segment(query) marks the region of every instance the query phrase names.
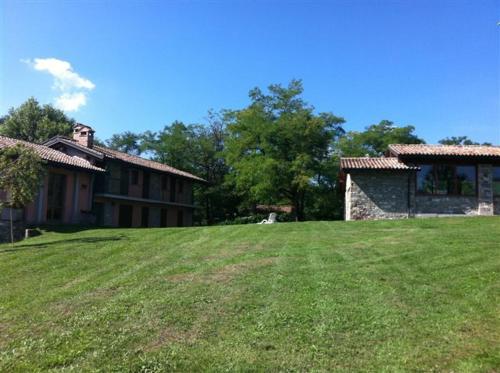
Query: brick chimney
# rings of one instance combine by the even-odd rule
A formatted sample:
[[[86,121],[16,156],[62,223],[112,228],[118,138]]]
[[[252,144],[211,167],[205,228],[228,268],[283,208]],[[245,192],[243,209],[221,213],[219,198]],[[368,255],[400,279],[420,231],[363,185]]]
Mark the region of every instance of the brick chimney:
[[[95,132],[91,127],[83,124],[78,123],[74,126],[73,131],[73,138],[78,144],[86,147],[91,148],[93,147],[94,132]]]

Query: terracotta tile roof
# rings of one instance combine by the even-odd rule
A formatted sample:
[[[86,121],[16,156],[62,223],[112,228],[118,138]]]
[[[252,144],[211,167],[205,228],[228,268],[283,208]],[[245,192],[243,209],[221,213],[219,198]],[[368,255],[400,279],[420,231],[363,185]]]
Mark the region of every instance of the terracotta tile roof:
[[[163,172],[166,172],[202,182],[206,182],[205,180],[187,172],[175,168],[162,163],[150,160],[137,156],[132,155],[105,147],[94,145],[91,149],[79,144],[73,139],[63,136],[55,136],[44,143],[45,145],[52,146],[57,143],[62,143],[76,148],[93,155],[100,159],[107,157],[112,159],[116,159],[135,165],[152,169]]]
[[[179,170],[173,167],[169,166],[165,164],[143,158],[125,153],[107,148],[99,146],[94,146],[93,149],[98,151],[102,153],[107,157],[112,159],[116,159],[135,165],[152,169],[159,171],[166,172],[202,182],[206,182],[205,180],[187,172]]]
[[[390,152],[395,155],[411,155],[434,156],[454,156],[477,157],[496,157],[500,158],[500,146],[467,145],[438,145],[416,144],[392,144],[388,146]]]
[[[79,157],[71,156],[46,146],[32,143],[7,137],[0,136],[0,149],[6,147],[15,146],[16,144],[20,144],[31,148],[44,160],[55,163],[59,164],[68,165],[73,167],[95,171],[104,171],[103,169],[93,166],[91,163],[84,159]]]
[[[291,213],[293,210],[293,206],[289,205],[269,205],[260,204],[256,205],[256,211],[269,212],[276,212]]]
[[[418,167],[409,166],[399,161],[394,157],[381,157],[377,158],[365,157],[358,157],[356,158],[341,158],[341,169],[347,170],[352,169],[365,169],[388,170],[418,170]]]
[[[95,150],[79,144],[77,142],[70,138],[65,136],[58,135],[51,138],[42,144],[50,147],[53,145],[57,143],[63,143],[63,144],[75,147],[82,151],[91,155],[95,156],[96,158],[103,159],[104,155],[102,153]]]

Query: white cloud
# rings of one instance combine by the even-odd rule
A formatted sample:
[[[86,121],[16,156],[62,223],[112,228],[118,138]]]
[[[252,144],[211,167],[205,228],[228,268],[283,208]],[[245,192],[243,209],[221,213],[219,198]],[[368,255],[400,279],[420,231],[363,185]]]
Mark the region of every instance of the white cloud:
[[[61,92],[61,95],[55,98],[56,106],[65,111],[76,111],[86,104],[88,91],[92,90],[96,87],[94,83],[75,72],[69,62],[53,58],[36,58],[33,60],[23,60],[21,61],[28,64],[38,71],[46,72],[53,76],[54,82],[52,88]]]
[[[74,93],[65,93],[56,98],[55,101],[56,107],[64,111],[72,112],[77,110],[81,107],[86,105],[87,98],[85,93],[81,92],[76,92]]]

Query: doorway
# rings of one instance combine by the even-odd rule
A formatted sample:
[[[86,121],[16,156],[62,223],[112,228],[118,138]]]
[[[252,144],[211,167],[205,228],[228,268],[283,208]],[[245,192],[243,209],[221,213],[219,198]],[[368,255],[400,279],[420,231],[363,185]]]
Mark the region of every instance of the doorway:
[[[127,228],[132,226],[132,224],[133,206],[129,205],[120,205],[119,208],[119,224],[118,222],[119,227]]]
[[[48,222],[62,222],[64,215],[64,207],[66,187],[66,175],[60,174],[54,174],[50,173],[48,179],[47,202],[47,213],[46,218]]]

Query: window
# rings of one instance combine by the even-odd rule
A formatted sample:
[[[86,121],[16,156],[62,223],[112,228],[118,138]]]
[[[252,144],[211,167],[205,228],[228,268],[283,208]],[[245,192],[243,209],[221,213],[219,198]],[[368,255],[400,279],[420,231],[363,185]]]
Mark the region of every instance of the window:
[[[150,195],[150,173],[145,171],[143,173],[142,192],[142,197],[146,199],[148,199]]]
[[[128,195],[129,181],[129,170],[126,168],[124,167],[120,169],[120,194],[123,195]]]
[[[456,166],[456,194],[470,196],[476,195],[476,166]]]
[[[160,226],[163,227],[167,227],[167,218],[168,210],[166,208],[162,208],[161,210],[160,221]]]
[[[500,196],[500,166],[494,166],[492,170],[493,190],[493,194],[496,196]]]
[[[420,165],[420,170],[417,174],[417,192],[422,194],[445,195],[453,195],[474,196],[476,193],[476,167],[471,165],[433,164],[435,165]]]
[[[62,174],[57,174],[49,173],[48,181],[47,202],[47,209],[46,216],[48,221],[63,221],[65,206],[66,176]]]
[[[137,185],[139,181],[139,174],[138,170],[132,170],[131,173],[131,184],[133,185]]]
[[[183,216],[183,212],[182,210],[178,210],[177,215],[177,226],[179,227],[183,227],[184,224],[183,220],[184,220]]]
[[[434,180],[433,165],[420,165],[420,171],[417,172],[417,192],[424,194],[434,194]]]
[[[176,179],[172,177],[170,177],[170,200],[171,202],[175,202],[176,200]]]
[[[129,205],[121,205],[120,203],[119,208],[119,212],[118,223],[119,227],[126,228],[132,227],[133,213],[133,206]]]
[[[183,180],[179,180],[178,183],[178,191],[179,193],[183,193],[183,184],[184,186]]]
[[[168,180],[166,175],[162,175],[161,178],[161,188],[162,190],[166,190],[168,185]]]

